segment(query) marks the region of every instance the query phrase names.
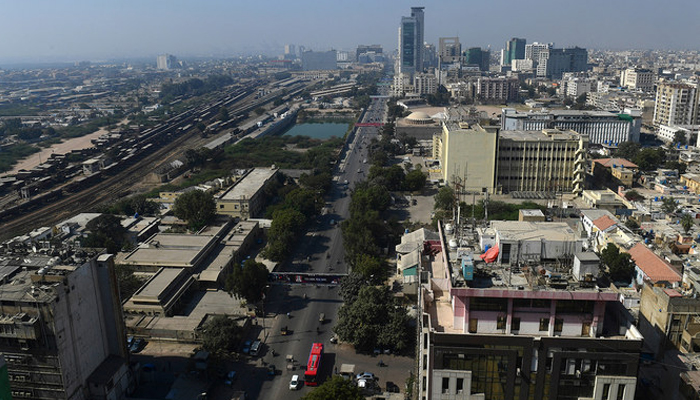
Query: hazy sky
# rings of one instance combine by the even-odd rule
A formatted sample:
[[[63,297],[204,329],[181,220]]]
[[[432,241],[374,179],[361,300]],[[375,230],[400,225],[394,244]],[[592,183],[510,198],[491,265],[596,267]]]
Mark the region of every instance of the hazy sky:
[[[279,54],[286,42],[317,50],[335,49],[351,50],[358,44],[380,43],[389,52],[397,47],[397,30],[401,16],[410,15],[410,6],[425,6],[425,40],[436,44],[440,36],[458,36],[464,47],[491,45],[493,51],[498,51],[510,37],[525,37],[527,41],[554,42],[559,47],[578,45],[582,47],[617,49],[635,48],[698,49],[700,45],[700,0],[490,0],[443,0],[406,2],[397,0],[189,0],[0,0],[0,64],[23,61],[102,60],[111,58],[151,56],[166,52],[179,56],[222,56],[251,53]]]

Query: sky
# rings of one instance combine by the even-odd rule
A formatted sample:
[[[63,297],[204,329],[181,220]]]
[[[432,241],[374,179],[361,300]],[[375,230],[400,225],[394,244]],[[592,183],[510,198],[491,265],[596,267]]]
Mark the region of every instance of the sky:
[[[0,0],[0,65],[14,62],[97,61],[122,58],[147,57],[168,53],[184,58],[196,56],[233,56],[241,54],[281,54],[284,44],[293,44],[315,50],[353,50],[359,44],[381,44],[387,53],[397,48],[399,18],[409,15],[411,6],[425,6],[425,41],[437,45],[439,37],[458,36],[463,47],[491,46],[492,51],[499,51],[510,37],[524,37],[529,42],[554,42],[557,47],[577,46],[600,49],[700,49],[700,0],[527,0],[441,0],[425,1],[379,0],[117,0]]]

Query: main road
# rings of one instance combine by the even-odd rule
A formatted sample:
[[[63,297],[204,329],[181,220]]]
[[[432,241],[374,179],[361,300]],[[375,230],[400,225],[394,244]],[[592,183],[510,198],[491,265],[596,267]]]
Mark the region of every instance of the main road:
[[[292,285],[272,285],[265,301],[265,326],[262,334],[265,339],[262,356],[256,362],[260,364],[273,364],[278,371],[275,378],[265,380],[259,385],[255,385],[260,391],[247,393],[261,399],[297,399],[310,389],[304,386],[298,392],[289,392],[289,382],[292,375],[297,374],[303,379],[304,369],[312,343],[319,342],[324,344],[325,354],[321,363],[321,381],[327,379],[339,366],[335,364],[335,344],[331,344],[332,328],[336,323],[338,311],[342,302],[335,285],[290,284]],[[335,171],[334,185],[326,200],[324,211],[317,221],[316,227],[300,240],[299,247],[292,261],[283,267],[284,272],[347,273],[349,268],[345,261],[342,234],[338,224],[349,215],[350,191],[355,183],[365,178],[369,165],[364,161],[368,158],[367,147],[370,140],[378,134],[378,127],[358,127],[354,136],[349,138],[342,152],[343,157]],[[372,100],[361,122],[382,122],[385,116],[386,100],[377,98]],[[287,370],[286,355],[291,355],[298,364],[295,370]],[[285,326],[291,333],[283,336],[280,331]],[[324,323],[319,320],[322,313],[325,317]]]

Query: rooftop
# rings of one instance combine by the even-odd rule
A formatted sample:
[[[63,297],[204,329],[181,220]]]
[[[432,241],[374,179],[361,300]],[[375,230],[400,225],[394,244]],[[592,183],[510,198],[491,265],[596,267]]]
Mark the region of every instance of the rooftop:
[[[578,237],[568,224],[563,222],[541,222],[519,221],[491,221],[490,227],[497,231],[501,240],[515,241],[532,240],[538,239],[545,240],[571,240],[578,239]]]
[[[546,141],[569,140],[578,140],[581,135],[573,130],[546,129],[544,130],[538,130],[528,131],[518,130],[500,131],[500,139],[508,139],[516,141]]]
[[[679,282],[681,277],[675,269],[642,243],[638,243],[630,249],[629,253],[635,263],[649,278],[653,282],[667,281],[668,282]]]
[[[238,181],[230,188],[221,195],[218,199],[226,201],[249,199],[262,187],[264,183],[274,175],[277,171],[276,169],[266,168],[255,168],[244,177]]]

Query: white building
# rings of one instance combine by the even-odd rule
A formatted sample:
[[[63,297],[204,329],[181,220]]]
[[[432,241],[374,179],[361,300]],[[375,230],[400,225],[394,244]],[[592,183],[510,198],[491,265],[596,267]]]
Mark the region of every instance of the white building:
[[[649,91],[653,90],[654,84],[654,75],[651,70],[638,68],[628,68],[621,71],[620,85],[628,88],[634,90]]]
[[[438,82],[436,75],[426,73],[416,74],[414,81],[414,93],[420,95],[434,94],[437,92]]]

